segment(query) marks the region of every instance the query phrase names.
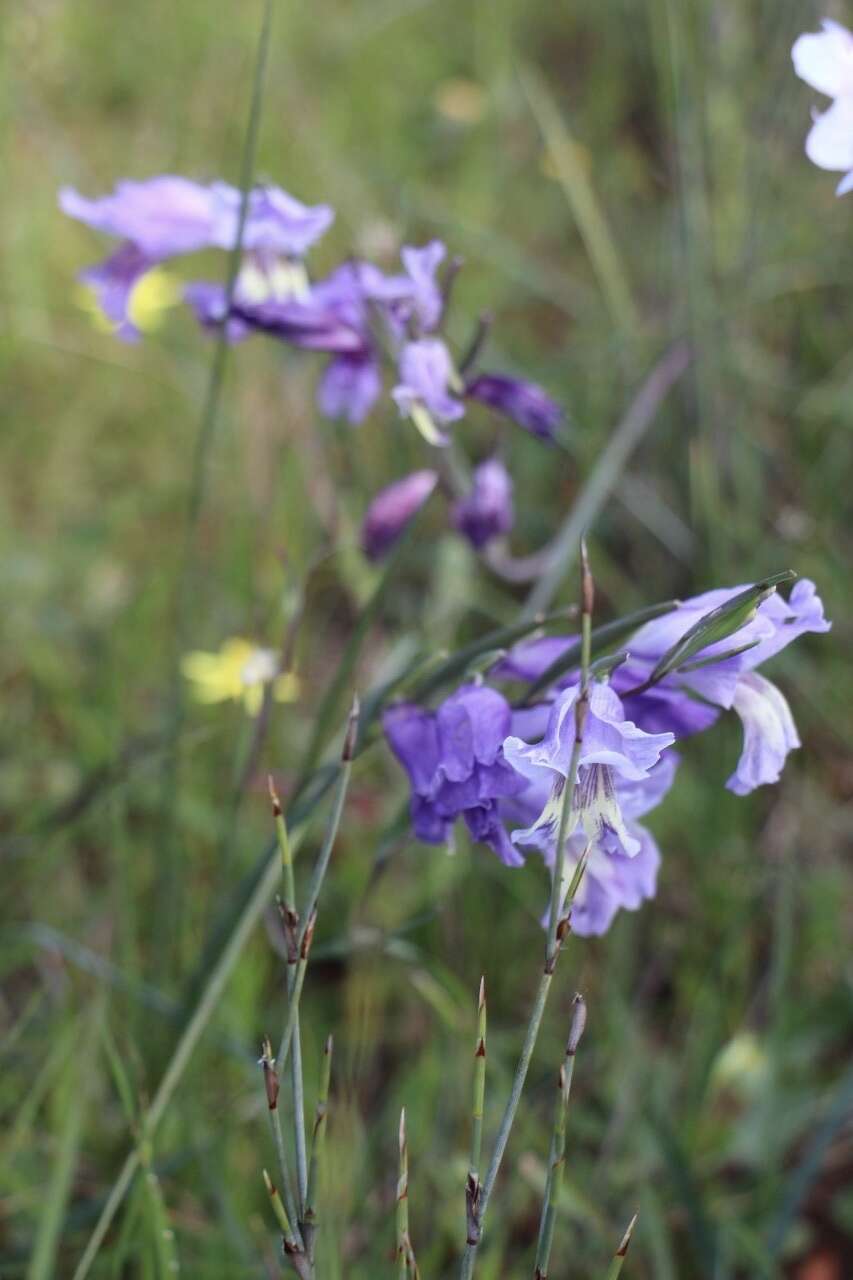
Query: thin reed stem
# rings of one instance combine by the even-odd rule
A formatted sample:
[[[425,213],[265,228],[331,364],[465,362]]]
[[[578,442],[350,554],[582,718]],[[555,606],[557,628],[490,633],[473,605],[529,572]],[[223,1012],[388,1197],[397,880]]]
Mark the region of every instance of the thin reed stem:
[[[174,844],[176,814],[180,775],[178,746],[185,714],[185,697],[180,668],[181,655],[186,647],[192,611],[192,581],[195,565],[198,526],[204,498],[208,470],[207,461],[218,417],[229,347],[227,325],[241,265],[245,230],[255,167],[262,102],[272,30],[274,0],[265,0],[252,78],[249,114],[240,163],[240,202],[235,240],[229,256],[222,321],[216,339],[205,396],[200,415],[193,454],[183,542],[176,585],[176,618],[170,668],[170,713],[166,736],[167,746],[164,764],[161,844],[163,865],[161,926],[165,938],[176,937],[181,910],[181,861]]]
[[[271,1045],[268,1039],[263,1043],[259,1064],[262,1068],[270,1125],[275,1145],[284,1198],[284,1202],[295,1242],[301,1250],[303,1244],[299,1224],[298,1208],[292,1180],[289,1169],[278,1107],[279,1081],[275,1068]]]
[[[346,729],[341,759],[341,768],[323,841],[310,881],[303,921],[299,926],[298,951],[292,990],[289,994],[288,1012],[277,1058],[279,1070],[284,1070],[298,1018],[299,1005],[317,913],[317,906],[341,820],[352,768],[352,763],[358,731],[359,699],[354,697]]]
[[[576,994],[573,1004],[573,1016],[564,1059],[558,1075],[558,1090],[549,1158],[548,1172],[540,1225],[534,1274],[535,1280],[546,1280],[552,1248],[558,1201],[562,1185],[565,1157],[566,1118],[571,1090],[576,1052],[585,1027],[586,1019],[586,1007],[582,995]]]
[[[399,1144],[398,1178],[396,1196],[396,1255],[398,1280],[406,1280],[409,1275],[409,1230],[408,1207],[408,1161],[405,1116],[405,1108],[403,1108],[400,1117],[398,1140]]]
[[[607,1271],[606,1280],[618,1280],[631,1240],[637,1220],[637,1213],[632,1218],[627,1228]]]
[[[324,1048],[320,1085],[316,1107],[305,1206],[303,1233],[310,1260],[313,1266],[314,1257],[315,1235],[318,1221],[317,1202],[319,1171],[324,1145],[327,1122],[333,1048],[333,1039],[331,1035],[327,1038]]]
[[[466,1217],[467,1227],[466,1240],[468,1244],[477,1244],[480,1232],[480,1166],[485,1093],[487,1012],[485,989],[485,981],[482,976],[478,994],[478,1020],[474,1059],[471,1151],[466,1189]]]
[[[285,818],[271,777],[269,787],[276,830],[276,835],[281,857],[283,890],[282,914],[287,946],[287,981],[288,999],[292,1002],[295,983],[294,967],[298,952],[295,935],[298,922],[293,861]],[[307,1192],[307,1162],[304,1107],[304,1086],[299,1017],[296,1009],[294,1021],[291,1072],[294,1142],[296,1156],[298,1200],[300,1215],[304,1216]]]

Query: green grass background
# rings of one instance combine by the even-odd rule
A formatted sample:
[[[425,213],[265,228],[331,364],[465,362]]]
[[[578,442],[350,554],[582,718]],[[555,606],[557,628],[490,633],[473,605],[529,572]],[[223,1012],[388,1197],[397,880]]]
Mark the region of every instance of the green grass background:
[[[518,552],[535,550],[563,518],[648,369],[673,340],[686,335],[695,355],[591,532],[601,616],[790,566],[817,580],[836,627],[773,664],[804,738],[779,787],[740,800],[722,789],[738,753],[738,727],[726,723],[686,748],[680,781],[652,823],[665,854],[657,900],[598,940],[568,945],[491,1215],[481,1280],[531,1275],[554,1083],[573,990],[586,993],[590,1022],[575,1076],[565,1187],[552,1275],[597,1278],[634,1209],[641,1217],[625,1274],[638,1279],[853,1275],[850,885],[851,706],[849,588],[853,391],[853,205],[802,154],[813,94],[792,76],[789,46],[823,11],[791,0],[411,1],[276,5],[257,171],[339,216],[311,263],[320,272],[352,250],[388,257],[397,243],[438,235],[467,260],[455,294],[456,337],[484,306],[496,313],[489,361],[537,378],[566,404],[572,426],[569,455],[476,416],[460,432],[472,457],[500,439],[516,479]],[[304,692],[298,707],[277,709],[245,792],[234,800],[248,735],[240,709],[189,707],[183,726],[175,840],[164,839],[160,816],[177,574],[195,435],[213,348],[180,312],[137,348],[97,332],[77,302],[74,275],[106,246],[55,207],[61,183],[96,195],[120,177],[169,172],[237,180],[261,4],[38,0],[6,6],[2,36],[3,242],[0,473],[0,800],[3,852],[0,1276],[69,1277],[210,964],[211,944],[270,833],[265,773],[287,792],[326,688],[373,580],[353,546],[368,495],[425,458],[424,446],[388,407],[355,432],[322,422],[312,406],[316,363],[258,340],[234,352],[210,456],[189,611],[193,647],[213,649],[233,633],[276,644],[301,587],[307,603],[296,652]],[[324,1035],[337,1039],[320,1246],[323,1278],[391,1275],[397,1110],[409,1109],[412,1232],[424,1276],[453,1276],[461,1237],[475,992],[485,972],[491,1009],[486,1143],[499,1118],[537,976],[544,875],[537,863],[513,872],[461,837],[456,857],[411,844],[395,849],[376,885],[370,868],[405,794],[399,771],[381,748],[359,760],[326,894],[302,1010],[309,1104]],[[273,1161],[255,1060],[262,1033],[275,1038],[284,1016],[280,966],[261,927],[256,929],[152,1146],[154,1178],[139,1181],[96,1263],[97,1277],[257,1277],[280,1273],[259,1170]],[[444,648],[513,617],[523,597],[491,577],[430,512],[400,567],[361,657],[357,682],[365,688],[413,641]],[[525,89],[535,71],[559,111],[547,145]],[[443,106],[458,79],[480,91],[479,118],[455,122]],[[300,858],[309,858],[322,828],[315,822]]]

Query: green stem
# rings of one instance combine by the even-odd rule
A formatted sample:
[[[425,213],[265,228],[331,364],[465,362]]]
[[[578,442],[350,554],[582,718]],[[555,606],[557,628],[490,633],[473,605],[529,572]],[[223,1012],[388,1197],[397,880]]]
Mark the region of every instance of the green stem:
[[[405,1107],[401,1112],[399,1130],[399,1157],[396,1199],[396,1252],[398,1280],[407,1280],[409,1273],[409,1230],[408,1207],[408,1166],[405,1118]]]
[[[165,937],[177,937],[177,924],[180,914],[180,860],[174,847],[175,821],[179,784],[179,755],[177,751],[185,714],[185,703],[180,661],[187,642],[192,602],[191,581],[194,569],[198,525],[203,502],[208,469],[206,464],[218,416],[228,354],[227,320],[238,279],[256,157],[263,91],[271,37],[274,0],[265,0],[253,74],[249,115],[240,164],[240,203],[235,241],[230,254],[225,288],[224,317],[218,333],[194,448],[184,536],[176,589],[177,613],[170,669],[171,711],[167,734],[166,770],[163,781],[163,837],[161,841],[164,868],[161,918]]]
[[[325,1042],[320,1087],[317,1100],[306,1196],[303,1232],[311,1264],[314,1260],[314,1241],[318,1219],[317,1208],[317,1198],[320,1163],[323,1151],[327,1121],[333,1047],[333,1040],[331,1034]]]
[[[606,1276],[606,1280],[618,1280],[631,1240],[632,1235],[637,1219],[636,1213],[629,1223],[621,1242],[612,1260]]]
[[[558,1079],[558,1096],[555,1108],[554,1124],[549,1157],[548,1174],[541,1219],[535,1266],[535,1280],[546,1280],[552,1247],[557,1209],[563,1178],[565,1151],[566,1117],[570,1097],[576,1052],[586,1022],[586,1007],[582,997],[576,994],[574,1001],[574,1012],[564,1060],[561,1066]]]

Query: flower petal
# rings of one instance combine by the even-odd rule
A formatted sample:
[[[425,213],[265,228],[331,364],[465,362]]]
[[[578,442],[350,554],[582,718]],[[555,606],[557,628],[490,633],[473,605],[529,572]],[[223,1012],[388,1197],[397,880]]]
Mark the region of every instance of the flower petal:
[[[742,722],[744,730],[744,747],[736,769],[727,782],[728,789],[739,795],[747,794],[759,786],[778,781],[788,753],[801,745],[787,701],[777,687],[755,671],[742,675],[734,700],[734,707]]]

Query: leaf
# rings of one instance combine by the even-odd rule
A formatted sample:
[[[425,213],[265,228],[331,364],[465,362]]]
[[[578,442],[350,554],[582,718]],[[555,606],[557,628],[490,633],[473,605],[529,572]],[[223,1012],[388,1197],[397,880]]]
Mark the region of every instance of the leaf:
[[[706,648],[731,636],[754,618],[760,604],[775,592],[777,585],[793,580],[796,575],[790,570],[785,570],[755,584],[702,617],[663,655],[654,668],[644,687],[650,687]]]
[[[669,600],[636,612],[623,618],[602,625],[592,630],[592,641],[593,647],[629,634],[645,623],[671,611],[677,607],[679,601]],[[579,638],[530,685],[520,706],[528,706],[539,692],[547,688],[564,674],[579,664],[581,656],[581,642]]]

